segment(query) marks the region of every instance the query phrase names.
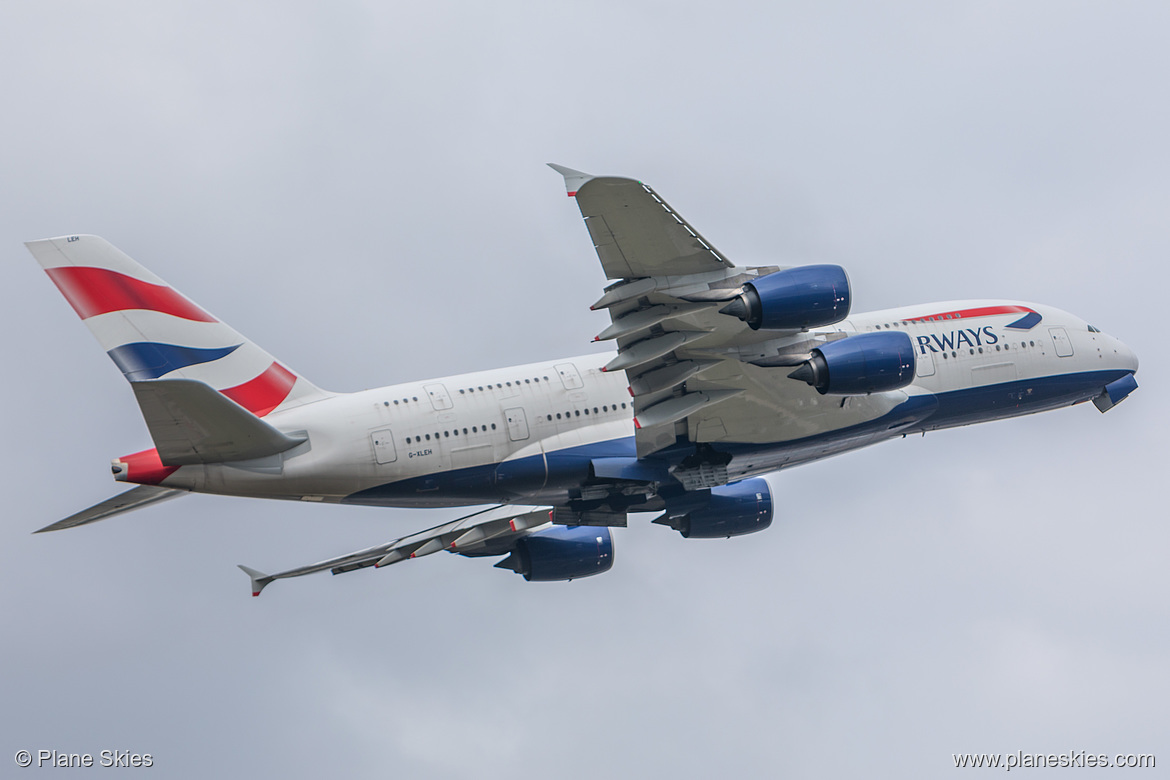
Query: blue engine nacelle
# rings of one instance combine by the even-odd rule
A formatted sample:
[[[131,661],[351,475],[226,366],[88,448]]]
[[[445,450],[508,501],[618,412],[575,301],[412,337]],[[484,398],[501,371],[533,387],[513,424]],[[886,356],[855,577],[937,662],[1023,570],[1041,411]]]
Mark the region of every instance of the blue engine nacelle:
[[[812,351],[812,356],[788,376],[806,382],[822,394],[841,395],[861,395],[898,389],[909,385],[913,380],[915,372],[915,358],[913,344],[909,336],[901,331],[886,331],[859,334],[828,343]]]
[[[763,478],[753,478],[701,491],[690,492],[667,501],[666,512],[652,522],[674,528],[685,538],[720,538],[742,535],[764,530],[770,526],[773,516],[773,505],[769,484]]]
[[[496,566],[510,569],[524,576],[527,581],[564,581],[601,573],[609,570],[613,563],[613,541],[609,527],[579,526],[555,526],[520,539],[511,554]]]
[[[835,265],[812,265],[787,269],[760,277],[744,285],[741,295],[720,311],[740,319],[756,330],[797,330],[834,324],[846,318],[850,309],[850,291],[848,278],[843,268]]]

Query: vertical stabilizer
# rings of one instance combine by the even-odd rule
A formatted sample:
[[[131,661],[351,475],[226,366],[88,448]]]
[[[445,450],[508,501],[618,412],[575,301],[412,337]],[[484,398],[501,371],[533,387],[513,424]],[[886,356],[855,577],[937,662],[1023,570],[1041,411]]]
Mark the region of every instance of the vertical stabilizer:
[[[128,380],[134,382],[158,379],[190,379],[205,383],[257,416],[322,398],[328,395],[252,342],[196,304],[101,237],[80,235],[32,241],[27,247]]]

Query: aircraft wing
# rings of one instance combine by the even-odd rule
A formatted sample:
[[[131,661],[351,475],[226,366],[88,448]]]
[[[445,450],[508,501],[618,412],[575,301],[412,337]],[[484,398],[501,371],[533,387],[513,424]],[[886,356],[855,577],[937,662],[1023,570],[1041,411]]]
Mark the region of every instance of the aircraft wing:
[[[339,574],[370,567],[380,567],[420,557],[443,550],[473,557],[504,554],[510,550],[517,539],[551,525],[551,507],[523,506],[499,506],[451,521],[386,543],[315,563],[268,575],[245,566],[239,566],[251,579],[253,596],[258,596],[265,586],[277,579],[301,576],[327,570]]]
[[[908,398],[901,390],[842,399],[822,396],[805,382],[788,378],[793,369],[809,358],[811,349],[849,334],[849,323],[841,323],[835,332],[752,330],[744,321],[719,311],[742,293],[744,284],[782,269],[776,266],[736,268],[648,186],[632,179],[596,176],[549,164],[565,177],[566,189],[578,204],[607,277],[616,280],[591,308],[608,309],[612,322],[594,340],[615,342],[619,354],[602,370],[627,372],[633,401],[637,453],[640,458],[674,444],[680,437],[697,444],[723,441],[744,443],[789,441],[873,420]],[[721,484],[719,475],[674,473],[689,489]]]
[[[565,177],[568,194],[576,198],[607,277],[611,279],[697,273],[734,267],[731,263],[702,237],[649,187],[635,180],[616,177],[597,177],[550,163],[551,167]]]

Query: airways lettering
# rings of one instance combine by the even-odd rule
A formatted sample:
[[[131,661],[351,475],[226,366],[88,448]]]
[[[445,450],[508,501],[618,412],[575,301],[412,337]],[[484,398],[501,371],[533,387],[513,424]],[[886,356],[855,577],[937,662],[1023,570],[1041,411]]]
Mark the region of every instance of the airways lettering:
[[[938,334],[932,334],[932,337],[937,345],[942,349],[947,350],[953,350],[955,347],[954,332],[949,333],[941,336]]]
[[[967,329],[940,334],[920,335],[916,336],[917,343],[921,354],[925,354],[927,350],[934,352],[954,350],[959,347],[964,345],[968,347],[996,345],[1000,339],[994,332],[991,326],[986,326],[981,329]]]

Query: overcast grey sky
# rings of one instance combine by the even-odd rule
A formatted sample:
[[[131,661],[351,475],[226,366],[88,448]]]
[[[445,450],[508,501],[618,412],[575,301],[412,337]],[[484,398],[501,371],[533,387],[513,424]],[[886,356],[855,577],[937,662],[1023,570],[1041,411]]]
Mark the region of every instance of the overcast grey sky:
[[[1170,766],[1170,665],[1164,295],[1170,281],[1170,116],[1167,6],[1156,2],[803,3],[93,3],[44,1],[0,8],[0,259],[0,322],[8,335],[2,403],[6,507],[0,527],[0,767],[19,749],[151,752],[156,776],[627,777],[939,777],[953,771],[952,752],[1152,753]],[[378,543],[457,513],[314,506],[194,496],[74,531],[33,536],[29,532],[115,493],[108,459],[150,446],[130,390],[20,243],[71,232],[99,233],[320,385],[341,391],[583,353],[606,318],[587,309],[605,283],[578,212],[545,162],[645,179],[737,265],[838,262],[850,270],[856,310],[968,297],[1003,297],[1055,304],[1124,339],[1141,356],[1140,391],[1106,416],[1089,406],[895,442],[774,476],[778,516],[767,533],[726,541],[690,541],[641,521],[617,535],[617,565],[608,575],[566,584],[530,584],[485,562],[440,556],[386,570],[281,582],[254,600],[236,563],[276,570]]]

